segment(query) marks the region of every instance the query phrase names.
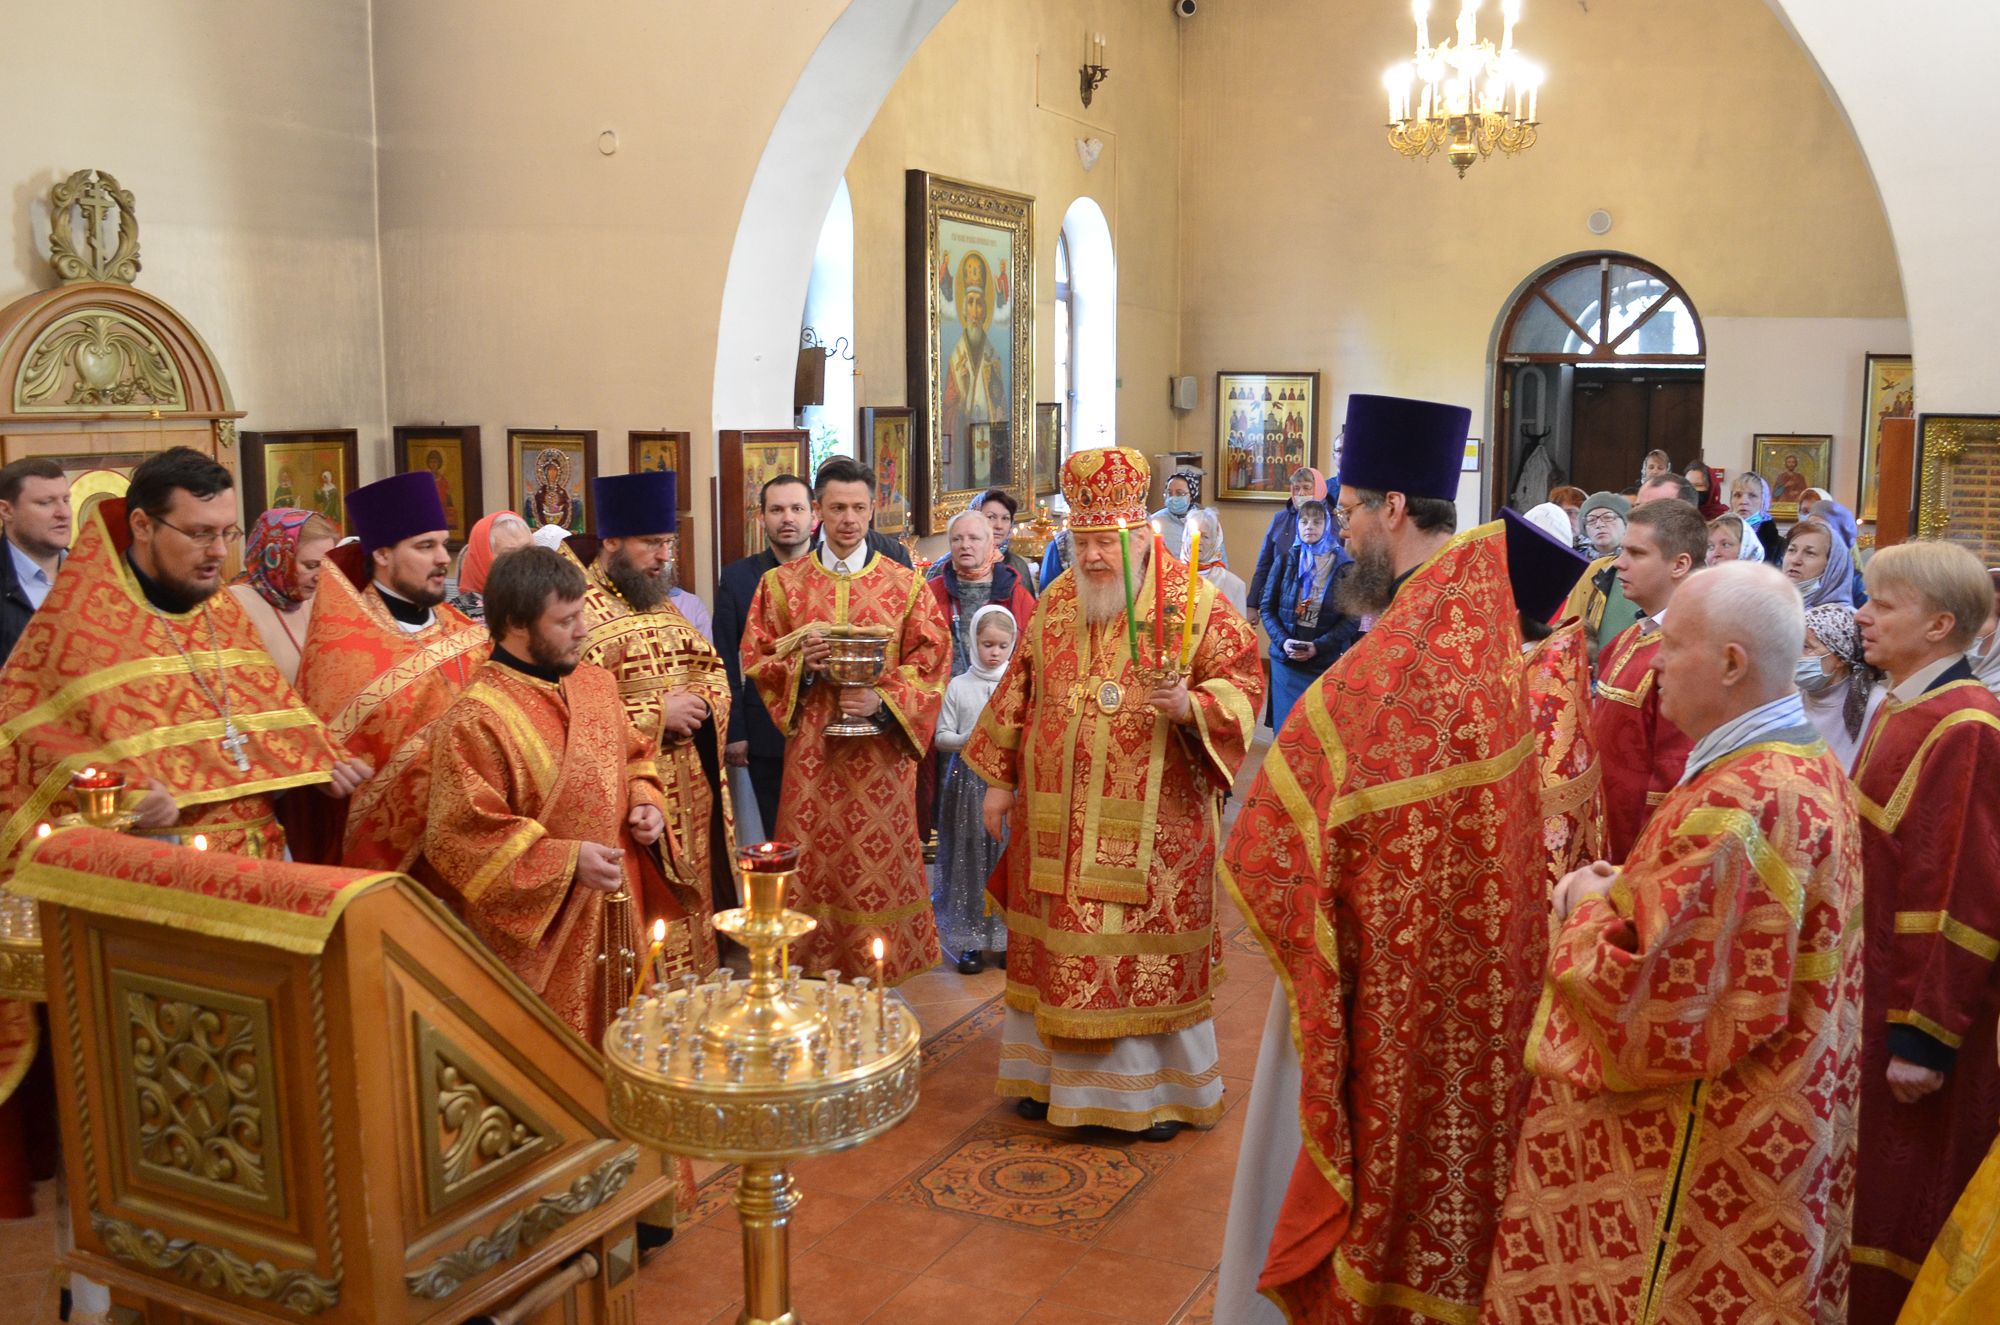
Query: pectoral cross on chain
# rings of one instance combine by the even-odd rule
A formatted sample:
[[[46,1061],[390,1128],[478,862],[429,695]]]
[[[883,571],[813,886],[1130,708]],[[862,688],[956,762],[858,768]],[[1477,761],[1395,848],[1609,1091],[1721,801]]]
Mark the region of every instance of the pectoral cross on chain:
[[[233,723],[226,723],[225,734],[218,743],[225,754],[233,760],[239,772],[246,773],[250,772],[250,762],[246,752],[248,738],[234,727]]]

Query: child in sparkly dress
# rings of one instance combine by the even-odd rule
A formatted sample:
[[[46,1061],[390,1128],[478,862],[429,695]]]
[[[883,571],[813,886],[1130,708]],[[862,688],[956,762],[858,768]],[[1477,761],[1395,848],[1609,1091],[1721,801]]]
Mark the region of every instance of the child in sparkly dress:
[[[951,679],[944,698],[935,735],[935,747],[949,756],[941,780],[937,807],[938,847],[933,899],[938,929],[946,951],[962,974],[978,974],[989,960],[1005,966],[1006,925],[1003,914],[988,912],[985,887],[1005,844],[986,834],[981,812],[988,784],[959,757],[1005,669],[1016,642],[1017,626],[1007,606],[991,603],[976,611],[968,635],[972,645],[971,669]]]

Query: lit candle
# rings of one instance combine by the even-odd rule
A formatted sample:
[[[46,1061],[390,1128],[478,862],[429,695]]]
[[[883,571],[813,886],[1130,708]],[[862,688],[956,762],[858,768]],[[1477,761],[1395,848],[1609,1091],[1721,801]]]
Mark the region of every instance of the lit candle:
[[[1164,586],[1165,564],[1165,544],[1156,524],[1152,544],[1152,574],[1154,589],[1152,631],[1155,661],[1163,670],[1165,666],[1165,642],[1164,638],[1165,592]]]
[[[36,835],[38,839],[44,839],[50,836],[52,832],[52,827],[48,822],[43,822],[37,826]]]
[[[875,966],[875,980],[878,990],[884,987],[885,949],[884,940],[878,936],[872,942],[871,948]]]
[[[1412,10],[1417,29],[1417,49],[1420,54],[1430,45],[1427,25],[1429,0],[1412,0]]]
[[[667,931],[667,925],[664,919],[656,919],[653,926],[651,945],[644,961],[638,971],[628,1004],[636,1004],[651,972],[663,949]]]
[[[208,841],[204,834],[196,833],[193,838],[191,844],[194,850],[205,852],[208,848]]]
[[[1191,531],[1188,556],[1189,566],[1185,612],[1183,617],[1179,657],[1180,669],[1184,674],[1189,671],[1193,644],[1193,625],[1198,597],[1200,538],[1200,530],[1198,526]]]
[[[879,935],[872,942],[872,952],[874,957],[876,974],[875,985],[878,1048],[886,1052],[888,1028],[886,1000],[886,983],[884,975],[885,942]]]
[[[1131,562],[1131,547],[1127,522],[1122,517],[1119,521],[1120,544],[1123,569],[1123,582],[1129,645],[1132,660],[1135,665],[1139,662],[1139,648],[1137,632]]]
[[[1501,48],[1503,52],[1512,49],[1513,30],[1519,18],[1521,9],[1521,0],[1502,0],[1503,26],[1503,38]]]

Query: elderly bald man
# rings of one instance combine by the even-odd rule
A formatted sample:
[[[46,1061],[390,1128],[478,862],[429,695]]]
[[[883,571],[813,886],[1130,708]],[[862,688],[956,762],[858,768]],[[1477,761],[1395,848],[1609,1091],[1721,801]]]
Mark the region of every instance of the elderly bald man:
[[[1746,1319],[1810,1323],[1845,1320],[1859,1077],[1862,946],[1847,921],[1860,900],[1860,837],[1854,793],[1805,716],[1791,676],[1805,633],[1797,591],[1773,567],[1739,562],[1700,572],[1677,595],[1657,662],[1664,712],[1696,741],[1683,778],[1653,815],[1621,870],[1601,861],[1565,877],[1555,899],[1564,921],[1553,947],[1529,1065],[1536,1078],[1488,1281],[1485,1321],[1624,1319],[1637,1301],[1652,1304],[1647,1319],[1664,1323]]]

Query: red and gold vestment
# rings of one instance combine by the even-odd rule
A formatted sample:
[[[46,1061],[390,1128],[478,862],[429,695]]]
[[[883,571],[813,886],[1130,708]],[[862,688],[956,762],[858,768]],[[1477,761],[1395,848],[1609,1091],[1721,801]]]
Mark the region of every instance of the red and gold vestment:
[[[1993,1144],[2000,1113],[2000,1072],[1991,1053],[2000,1006],[2000,796],[2000,704],[1961,661],[1912,702],[1885,701],[1866,737],[1854,769],[1862,822],[1867,977],[1862,1060],[1862,1160],[1855,1212],[1853,1321],[1858,1325],[1889,1325],[1950,1210]],[[1944,1072],[1944,1085],[1913,1105],[1896,1102],[1885,1078],[1891,1056]]]
[[[1220,839],[1219,809],[1253,737],[1265,690],[1255,634],[1206,580],[1198,580],[1195,651],[1187,681],[1193,716],[1186,725],[1167,720],[1145,700],[1161,674],[1149,641],[1134,665],[1124,614],[1086,624],[1073,575],[1059,578],[1037,603],[1026,632],[962,756],[989,785],[1017,791],[1002,870],[1008,931],[1007,1004],[1034,1017],[1036,1032],[1050,1045],[1174,1032],[1210,1018],[1215,863]],[[1167,561],[1164,601],[1185,604],[1189,572],[1181,562]],[[1155,566],[1150,563],[1133,601],[1153,603]],[[1169,650],[1179,645],[1179,625],[1165,632]],[[1141,639],[1151,641],[1151,621],[1139,624]]]
[[[642,848],[630,838],[625,818],[634,804],[662,805],[663,796],[651,751],[627,718],[614,676],[586,663],[558,682],[540,680],[498,662],[488,662],[429,731],[436,774],[430,781],[427,825],[415,874],[447,900],[477,935],[590,1044],[598,1046],[612,1010],[626,1003],[635,969],[607,950],[607,932],[640,935],[634,857]],[[611,916],[612,895],[574,882],[579,846],[586,841],[625,850],[625,917]]]
[[[662,957],[666,977],[673,980],[686,969],[705,976],[716,968],[711,870],[728,868],[734,857],[733,819],[726,785],[709,780],[722,766],[722,740],[728,728],[730,690],[721,656],[669,601],[645,612],[636,611],[595,567],[586,571],[585,618],[589,631],[581,657],[615,675],[628,717],[654,753],[664,791],[666,830],[656,849],[641,849],[634,859],[641,878],[641,904],[647,930],[655,919],[667,919],[670,929]],[[690,737],[669,736],[663,728],[663,703],[668,692],[689,689],[707,702],[711,718]]]
[[[858,574],[835,573],[814,553],[767,571],[750,605],[741,646],[743,673],[756,686],[776,726],[787,736],[785,773],[776,836],[804,846],[793,907],[817,918],[818,927],[794,948],[793,959],[810,974],[836,968],[851,975],[872,973],[871,939],[882,936],[888,949],[885,977],[892,985],[935,966],[941,955],[915,820],[917,765],[929,749],[950,668],[950,631],[927,585],[911,569],[875,553]],[[838,713],[838,687],[822,678],[809,683],[799,647],[809,631],[847,628],[888,632],[887,663],[874,689],[880,697],[882,734],[871,737],[827,737],[823,729]]]
[[[1591,691],[1587,625],[1573,617],[1540,643],[1529,646],[1526,662],[1527,692],[1541,772],[1543,844],[1548,856],[1548,879],[1551,889],[1568,873],[1605,855],[1605,801],[1603,775],[1591,722]]]
[[[1615,863],[1627,857],[1653,810],[1681,778],[1693,742],[1662,714],[1654,667],[1661,637],[1658,627],[1644,620],[1622,630],[1599,656],[1592,724],[1606,800],[1607,848],[1605,858]]]
[[[298,675],[298,690],[344,745],[376,770],[340,811],[322,811],[326,823],[298,826],[320,840],[310,845],[310,853],[329,856],[323,863],[378,870],[407,870],[422,843],[431,769],[428,729],[470,681],[492,650],[487,631],[447,604],[436,605],[432,623],[414,632],[402,629],[384,606],[359,557],[334,555],[321,576]]]
[[[1725,755],[1661,803],[1608,895],[1579,904],[1557,935],[1527,1062],[1537,1077],[1494,1250],[1484,1318],[1506,1323],[1656,1322],[1661,1325],[1754,1321],[1780,1325],[1841,1325],[1846,1317],[1861,1021],[1860,852],[1853,796],[1838,763],[1807,727],[1796,744],[1771,740]]]
[[[1540,774],[1500,522],[1459,533],[1406,579],[1376,624],[1301,700],[1258,775],[1224,851],[1224,877],[1278,970],[1300,1059],[1303,1144],[1259,1286],[1300,1323],[1470,1320],[1476,1314],[1529,1081],[1522,1062],[1547,951],[1548,896],[1541,845]]]

